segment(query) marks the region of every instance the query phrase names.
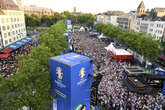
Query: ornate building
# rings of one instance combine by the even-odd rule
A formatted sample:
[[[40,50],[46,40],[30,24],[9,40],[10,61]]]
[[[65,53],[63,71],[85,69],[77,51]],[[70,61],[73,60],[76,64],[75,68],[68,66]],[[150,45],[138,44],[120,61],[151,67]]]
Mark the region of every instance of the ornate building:
[[[24,13],[29,15],[34,14],[36,14],[40,16],[48,15],[49,16],[53,16],[54,14],[54,13],[51,9],[42,7],[38,7],[33,5],[29,6],[25,6],[22,4],[22,0],[16,0],[16,2],[20,9],[24,11]]]
[[[25,37],[26,37],[26,30],[25,21],[24,12],[20,10],[16,4],[15,5],[14,1],[10,0],[0,0],[0,49],[4,48],[9,45]]]
[[[32,6],[23,6],[19,7],[22,9],[20,10],[23,10],[25,14],[30,14],[28,15],[35,14],[36,14],[40,16],[48,15],[49,16],[53,16],[54,14],[52,10],[48,8],[39,7],[31,5]]]
[[[145,14],[145,6],[143,0],[138,7],[137,10],[137,16],[142,16],[140,15]]]

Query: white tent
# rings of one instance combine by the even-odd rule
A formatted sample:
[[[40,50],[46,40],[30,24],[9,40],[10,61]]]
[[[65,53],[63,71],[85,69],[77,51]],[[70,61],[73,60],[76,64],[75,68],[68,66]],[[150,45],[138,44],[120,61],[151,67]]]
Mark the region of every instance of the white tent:
[[[123,49],[113,49],[112,52],[114,55],[133,55],[127,51]]]
[[[107,38],[107,36],[104,36],[103,32],[102,34],[98,36],[99,39],[103,38]]]
[[[109,44],[107,47],[104,48],[108,51],[112,51],[114,48],[115,50],[114,43]]]
[[[132,54],[124,49],[119,49],[115,48],[113,43],[112,43],[107,47],[104,48],[112,55],[110,56],[114,57],[116,59],[132,59],[133,58],[133,54]]]
[[[82,25],[79,31],[82,32],[86,31],[85,30],[85,29]]]

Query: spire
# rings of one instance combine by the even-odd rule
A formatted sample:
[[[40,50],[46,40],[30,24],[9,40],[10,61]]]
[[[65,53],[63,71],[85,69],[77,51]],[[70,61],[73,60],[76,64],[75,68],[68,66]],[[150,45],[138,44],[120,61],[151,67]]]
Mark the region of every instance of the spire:
[[[141,8],[145,8],[145,6],[143,0],[142,0],[139,6],[138,5],[138,9]]]

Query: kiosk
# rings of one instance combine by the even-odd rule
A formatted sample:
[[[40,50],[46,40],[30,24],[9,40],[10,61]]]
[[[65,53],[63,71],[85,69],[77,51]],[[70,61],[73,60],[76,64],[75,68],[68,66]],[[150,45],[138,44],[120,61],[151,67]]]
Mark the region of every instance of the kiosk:
[[[81,104],[82,105],[84,106],[85,105],[86,110],[89,110],[90,108],[90,89],[92,84],[93,68],[93,59],[90,58],[79,54],[73,53],[70,53],[51,58],[50,59],[50,67],[51,93],[56,95],[56,97],[53,102],[54,108],[55,106],[54,110],[72,110],[77,109],[77,106]]]

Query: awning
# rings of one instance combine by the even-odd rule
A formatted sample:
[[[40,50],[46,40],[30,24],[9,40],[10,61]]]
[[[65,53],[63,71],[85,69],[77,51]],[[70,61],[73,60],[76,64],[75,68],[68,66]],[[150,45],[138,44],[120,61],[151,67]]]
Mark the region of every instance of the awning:
[[[21,46],[25,44],[25,43],[20,40],[20,41],[15,42],[14,44],[19,45]]]
[[[0,59],[5,58],[7,58],[11,55],[9,54],[0,54]]]
[[[19,48],[21,46],[14,44],[9,45],[7,48],[10,48],[15,50]]]
[[[14,50],[10,48],[7,48],[2,51],[2,52],[6,54],[11,52],[12,51]]]
[[[24,39],[29,41],[27,42],[32,41],[32,38],[31,37],[25,37]]]
[[[22,39],[21,42],[27,43],[30,42],[26,39]]]

